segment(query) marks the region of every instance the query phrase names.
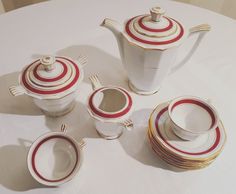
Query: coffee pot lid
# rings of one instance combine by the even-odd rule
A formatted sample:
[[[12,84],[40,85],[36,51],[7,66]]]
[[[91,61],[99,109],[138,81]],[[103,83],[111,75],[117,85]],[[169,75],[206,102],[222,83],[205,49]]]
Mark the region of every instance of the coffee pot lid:
[[[164,50],[174,46],[178,46],[182,41],[186,35],[184,28],[178,21],[165,15],[165,10],[159,7],[154,7],[150,9],[150,14],[147,14],[134,17],[128,20],[125,25],[125,34],[128,40],[144,48],[150,48]]]

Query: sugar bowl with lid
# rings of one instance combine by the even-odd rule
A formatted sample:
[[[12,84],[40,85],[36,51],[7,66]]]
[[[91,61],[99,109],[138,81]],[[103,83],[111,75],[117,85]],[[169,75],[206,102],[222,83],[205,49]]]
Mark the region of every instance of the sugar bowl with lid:
[[[74,60],[64,57],[45,56],[33,62],[29,65],[24,68],[19,76],[19,86],[12,86],[9,88],[10,92],[13,96],[17,96],[25,94],[33,98],[34,103],[46,114],[50,116],[60,116],[65,114],[71,111],[75,104],[75,99],[78,94],[78,87],[83,79],[84,74],[82,66],[86,59],[82,58],[80,60],[75,62]]]

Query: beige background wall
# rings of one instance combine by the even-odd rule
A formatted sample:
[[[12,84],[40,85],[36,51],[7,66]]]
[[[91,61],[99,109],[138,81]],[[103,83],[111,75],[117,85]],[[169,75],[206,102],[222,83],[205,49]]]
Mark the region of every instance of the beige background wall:
[[[5,11],[10,11],[14,9],[15,9],[28,5],[35,3],[46,1],[47,0],[0,0],[2,4],[4,7]]]
[[[1,1],[0,2],[0,15],[2,12],[3,14],[5,10]]]
[[[187,3],[189,3],[197,6],[206,8],[233,18],[236,19],[236,0],[174,0],[177,1]],[[8,11],[25,6],[31,4],[46,1],[48,0],[0,0],[0,13],[4,13],[4,11]]]
[[[214,11],[225,15],[233,18],[236,19],[236,0],[175,0],[181,2],[188,3],[201,7],[209,9]]]

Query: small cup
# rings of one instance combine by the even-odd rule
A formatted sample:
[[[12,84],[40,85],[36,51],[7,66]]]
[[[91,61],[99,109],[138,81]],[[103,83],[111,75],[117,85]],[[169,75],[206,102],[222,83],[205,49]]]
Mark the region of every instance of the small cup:
[[[66,134],[66,130],[65,125],[62,125],[61,132],[50,132],[45,134],[41,136],[32,144],[28,153],[27,162],[28,167],[29,171],[34,179],[40,183],[44,185],[51,186],[58,186],[67,182],[73,178],[79,170],[82,162],[82,148],[85,144],[84,141],[78,142],[73,138]]]
[[[120,87],[112,86],[102,86],[97,75],[90,77],[94,91],[90,96],[88,100],[88,111],[92,118],[94,118],[95,126],[97,131],[100,136],[106,139],[115,139],[119,137],[123,132],[124,128],[128,128],[128,127],[132,126],[132,120],[128,119],[131,113],[132,107],[133,102],[131,97],[128,92],[124,89]]]
[[[170,120],[170,126],[175,134],[184,140],[193,140],[197,138],[198,136],[206,133],[209,132],[217,127],[219,120],[219,118],[215,108],[204,100],[197,97],[187,96],[183,96],[175,99],[171,101],[168,107],[168,112]]]

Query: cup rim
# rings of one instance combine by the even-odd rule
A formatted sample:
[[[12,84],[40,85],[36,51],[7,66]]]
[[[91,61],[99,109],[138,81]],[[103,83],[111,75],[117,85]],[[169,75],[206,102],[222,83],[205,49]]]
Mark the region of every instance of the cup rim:
[[[39,137],[35,140],[31,146],[27,156],[27,166],[30,173],[33,177],[35,180],[44,185],[51,186],[57,186],[67,182],[73,178],[76,174],[80,168],[82,161],[82,154],[81,149],[77,141],[72,137],[67,135],[63,132],[49,132]],[[47,142],[49,140],[54,138],[58,138],[67,140],[73,147],[76,155],[76,160],[72,170],[69,173],[63,177],[58,179],[52,180],[46,178],[38,172],[35,166],[36,161],[32,161],[35,156],[40,146]]]
[[[199,134],[199,135],[210,131],[218,126],[219,119],[218,114],[214,106],[203,99],[195,96],[185,95],[186,96],[181,96],[177,97],[170,101],[169,105],[168,106],[168,114],[171,122],[176,126],[183,131],[193,134]],[[195,131],[185,128],[184,128],[175,122],[172,116],[172,112],[174,108],[174,106],[178,106],[179,104],[177,103],[192,103],[196,105],[200,106],[206,110],[211,117],[212,123],[210,127],[206,130],[203,130]]]
[[[129,113],[132,107],[133,103],[132,97],[130,95],[124,88],[113,86],[105,86],[94,91],[90,96],[88,100],[88,106],[92,113],[102,118],[109,119],[114,119],[119,118]],[[121,93],[122,93],[125,98],[126,101],[124,107],[121,109],[117,111],[111,112],[109,112],[102,110],[95,105],[94,101],[94,97],[99,93],[105,90],[109,90],[110,89],[115,90]]]

